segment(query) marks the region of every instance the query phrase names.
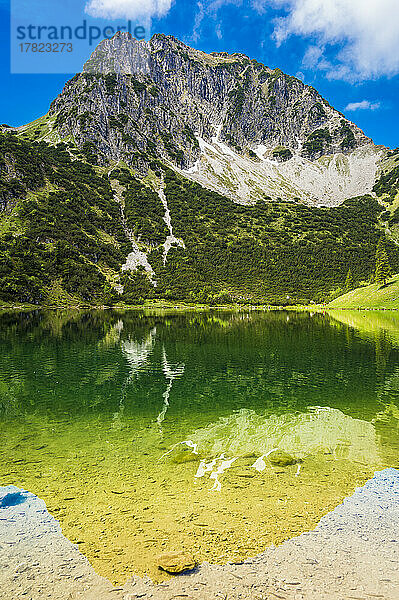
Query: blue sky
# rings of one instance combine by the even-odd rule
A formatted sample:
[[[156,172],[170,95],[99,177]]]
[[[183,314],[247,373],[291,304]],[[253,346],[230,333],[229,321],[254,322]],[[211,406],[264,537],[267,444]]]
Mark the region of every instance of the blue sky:
[[[395,147],[399,146],[399,0],[132,0],[12,0],[18,8],[18,18],[40,15],[43,23],[76,24],[87,18],[90,23],[115,25],[129,18],[136,24],[145,24],[148,31],[175,35],[189,45],[205,51],[241,52],[271,67],[279,67],[287,73],[298,76],[318,90],[329,102],[362,128],[376,143]],[[74,72],[62,74],[10,74],[10,5],[8,0],[0,0],[0,27],[3,43],[0,64],[4,92],[0,97],[0,122],[17,125],[29,122],[47,112],[50,103]],[[12,41],[13,47],[18,43],[13,34]]]

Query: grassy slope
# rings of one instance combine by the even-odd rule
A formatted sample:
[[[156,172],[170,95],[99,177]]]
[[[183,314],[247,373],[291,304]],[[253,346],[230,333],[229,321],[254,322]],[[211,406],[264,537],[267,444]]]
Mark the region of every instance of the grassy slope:
[[[390,279],[385,287],[381,288],[381,286],[375,284],[356,289],[348,293],[337,298],[328,305],[329,308],[374,308],[399,309],[399,274],[396,275]]]

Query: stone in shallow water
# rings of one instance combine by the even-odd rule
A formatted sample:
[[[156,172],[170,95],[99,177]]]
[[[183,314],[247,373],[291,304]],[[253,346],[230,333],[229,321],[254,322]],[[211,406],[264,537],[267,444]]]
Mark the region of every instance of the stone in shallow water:
[[[185,552],[166,552],[168,553],[163,553],[157,557],[157,565],[159,569],[167,572],[173,574],[182,573],[182,572],[194,569],[197,563],[192,556]]]
[[[171,452],[171,462],[178,464],[197,461],[199,460],[198,454],[195,454],[191,448],[179,446]]]
[[[300,461],[298,459],[287,453],[283,451],[277,450],[269,455],[269,460],[272,465],[283,467],[295,464]]]
[[[246,469],[242,469],[238,471],[234,472],[237,477],[248,478],[253,478],[255,475],[255,473],[253,469],[248,468]]]

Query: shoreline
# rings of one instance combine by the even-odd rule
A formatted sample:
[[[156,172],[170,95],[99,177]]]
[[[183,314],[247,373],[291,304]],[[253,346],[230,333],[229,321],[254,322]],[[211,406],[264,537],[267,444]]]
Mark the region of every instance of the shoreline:
[[[241,312],[245,311],[258,312],[284,311],[301,312],[349,311],[386,312],[398,312],[399,308],[371,307],[360,306],[356,307],[332,307],[328,305],[321,304],[309,305],[292,305],[286,306],[263,304],[256,305],[248,304],[213,305],[201,304],[193,304],[181,302],[160,302],[151,302],[140,305],[115,305],[111,306],[101,305],[90,305],[86,304],[78,305],[39,305],[12,303],[0,303],[0,311],[55,311],[60,310],[64,311],[68,310],[73,311],[91,311],[95,310],[108,311],[121,311],[125,312],[134,311],[142,311],[157,310],[182,312],[186,311],[201,312],[221,311],[232,312]]]
[[[239,564],[213,565],[204,562],[191,573],[176,576],[162,584],[154,584],[147,578],[133,577],[123,586],[115,588],[105,579],[99,576],[79,549],[63,536],[59,523],[47,510],[44,502],[32,494],[12,486],[0,488],[0,497],[7,491],[16,494],[9,506],[0,507],[0,599],[30,597],[35,599],[72,600],[132,600],[136,598],[166,600],[177,597],[184,597],[190,600],[265,600],[270,597],[307,600],[334,600],[346,598],[366,599],[375,596],[388,600],[397,600],[399,587],[399,552],[397,534],[399,530],[399,470],[390,468],[379,471],[351,496],[322,518],[314,530],[304,533]]]

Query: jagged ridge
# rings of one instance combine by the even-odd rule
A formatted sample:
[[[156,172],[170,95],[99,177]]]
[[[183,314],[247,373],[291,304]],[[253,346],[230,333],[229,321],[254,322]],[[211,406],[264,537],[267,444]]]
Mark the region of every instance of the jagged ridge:
[[[159,158],[202,184],[239,202],[252,203],[265,197],[302,200],[310,204],[337,205],[349,197],[370,192],[375,181],[379,152],[361,130],[328,104],[315,89],[277,69],[273,70],[242,54],[206,53],[191,48],[171,36],[156,35],[148,42],[136,40],[126,33],[119,32],[112,39],[101,42],[85,65],[82,73],[72,79],[51,106],[49,117],[53,119],[51,130],[56,131],[60,139],[73,142],[100,155],[101,163],[123,160],[143,175],[147,172],[150,158]]]

